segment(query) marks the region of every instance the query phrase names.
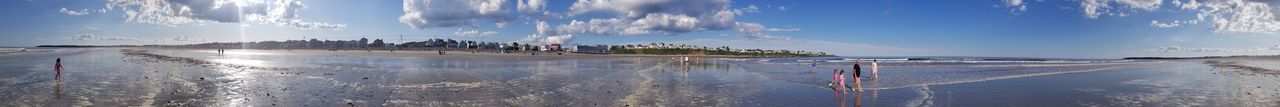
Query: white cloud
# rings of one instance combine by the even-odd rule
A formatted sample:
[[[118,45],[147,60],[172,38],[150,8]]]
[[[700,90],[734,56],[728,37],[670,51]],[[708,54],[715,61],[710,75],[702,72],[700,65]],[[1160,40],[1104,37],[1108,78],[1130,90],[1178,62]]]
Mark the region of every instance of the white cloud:
[[[1024,1],[1022,0],[1002,0],[1004,4],[1005,7],[1012,7],[1014,8],[1010,11],[1013,13],[1023,12],[1027,10],[1027,8]]]
[[[1274,45],[1276,46],[1265,47],[1267,46],[1261,47],[1238,48],[1190,48],[1178,46],[1172,46],[1160,47],[1153,50],[1157,52],[1178,53],[1194,52],[1209,53],[1220,53],[1243,52],[1260,52],[1268,50],[1280,50],[1280,45]]]
[[[1152,20],[1151,23],[1151,25],[1159,28],[1170,28],[1180,26],[1180,21],[1176,21],[1176,20],[1171,23],[1160,23],[1160,22],[1156,20]]]
[[[575,20],[557,27],[561,33],[580,34],[613,35],[634,35],[657,34],[675,34],[700,31],[717,30],[724,30],[734,27],[734,17],[739,14],[734,13],[734,9],[729,9],[730,0],[579,0],[569,8],[568,15],[577,15],[592,12],[614,13],[616,18],[592,19],[585,22]]]
[[[573,40],[574,36],[570,34],[563,35],[547,36],[546,36],[535,34],[531,35],[529,35],[522,39],[516,41],[522,42],[538,44],[563,44]]]
[[[247,21],[306,29],[320,28],[323,29],[340,29],[346,26],[342,24],[334,24],[319,22],[310,22],[302,21],[296,13],[299,10],[305,7],[301,1],[293,0],[264,0],[258,1],[254,0],[238,1],[208,0],[110,0],[104,10],[120,9],[124,11],[124,16],[126,21],[171,26],[204,22],[242,23]]]
[[[536,26],[535,24],[536,33],[542,35],[547,35],[552,29],[550,25],[547,22],[543,21],[537,21]]]
[[[1202,22],[1207,22],[1212,24],[1215,32],[1240,32],[1263,33],[1270,33],[1280,31],[1280,20],[1275,17],[1277,10],[1273,9],[1270,4],[1259,1],[1235,0],[1223,0],[1196,2],[1195,0],[1191,0],[1181,6],[1184,9],[1198,9],[1197,19],[1193,21]]]
[[[766,30],[766,31],[773,32],[791,32],[800,31],[803,29],[797,28],[784,28],[786,29],[782,28],[769,28],[767,29]]]
[[[742,36],[749,39],[760,40],[789,40],[792,38],[785,36],[783,36],[771,35],[767,33],[768,31],[766,27],[760,24],[756,23],[739,22],[736,27],[737,30],[740,34]]]
[[[522,13],[530,13],[535,14],[540,12],[545,11],[545,6],[547,2],[547,0],[518,0],[517,5],[517,10]]]
[[[1219,33],[1277,33],[1280,29],[1280,18],[1276,18],[1280,13],[1280,9],[1273,8],[1273,5],[1280,4],[1266,0],[1169,0],[1173,4],[1173,8],[1197,14],[1193,19],[1172,20],[1171,22],[1162,23],[1158,21],[1153,21],[1152,26],[1163,28],[1175,27],[1186,25],[1206,23],[1210,24],[1213,31]],[[1160,9],[1165,0],[1079,0],[1079,7],[1083,14],[1086,18],[1095,19],[1104,16],[1114,16],[1123,17],[1128,15],[1132,12],[1148,12]],[[1018,0],[1004,0],[1003,4],[1007,6],[1027,5],[1024,1]]]
[[[1024,4],[1022,0],[1002,0],[1006,6],[1020,6]]]
[[[736,14],[741,15],[748,13],[759,13],[761,12],[757,6],[755,5],[749,5],[748,7],[744,8],[735,9],[732,11]]]
[[[475,30],[463,31],[459,30],[461,31],[454,32],[454,35],[461,36],[489,36],[498,35],[499,33],[495,31],[479,31]]]
[[[175,41],[180,41],[197,42],[201,42],[205,41],[204,39],[200,39],[188,36],[180,36],[176,37],[170,40]]]
[[[508,16],[509,12],[503,11],[503,5],[507,0],[404,0],[403,8],[405,13],[399,18],[400,22],[405,23],[417,29],[440,27],[474,26],[474,23],[480,20],[489,20],[498,23],[504,23],[509,20]]]
[[[1165,47],[1161,47],[1156,49],[1155,51],[1160,52],[1172,52],[1176,53],[1181,52],[1226,52],[1230,49],[1209,48],[1186,48],[1179,46],[1167,46]]]
[[[1117,10],[1113,10],[1113,7],[1110,5],[1113,1],[1117,4],[1119,4],[1127,8],[1140,10],[1149,11],[1157,9],[1162,4],[1163,0],[1080,0],[1080,6],[1081,10],[1087,18],[1098,18],[1103,15],[1116,16],[1123,17],[1129,14]]]
[[[778,6],[778,9],[781,11],[785,11],[788,9],[784,6]]]
[[[64,15],[77,16],[92,14],[90,13],[93,12],[87,9],[75,10],[70,10],[66,8],[60,8],[59,12]],[[105,12],[105,10],[99,9],[98,12]]]
[[[1158,8],[1162,4],[1163,0],[1114,0],[1119,4],[1121,4],[1126,6],[1130,8],[1146,10],[1153,10]]]
[[[134,38],[123,37],[109,36],[101,36],[94,34],[75,34],[77,35],[72,35],[69,39],[75,40],[88,41],[96,41],[100,40],[111,41],[126,41],[141,42],[141,40]]]

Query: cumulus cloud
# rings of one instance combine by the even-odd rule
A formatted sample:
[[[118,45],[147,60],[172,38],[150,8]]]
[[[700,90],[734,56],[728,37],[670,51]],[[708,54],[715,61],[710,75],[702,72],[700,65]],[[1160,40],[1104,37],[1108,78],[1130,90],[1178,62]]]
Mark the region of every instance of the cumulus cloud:
[[[736,29],[740,35],[744,37],[749,39],[760,40],[789,40],[792,38],[785,36],[783,36],[771,35],[766,32],[768,32],[767,28],[763,25],[756,23],[738,22],[740,23],[737,23]]]
[[[1266,0],[1169,0],[1173,7],[1171,8],[1194,13],[1195,17],[1191,19],[1179,19],[1166,22],[1154,21],[1150,25],[1155,27],[1166,28],[1205,23],[1211,25],[1212,31],[1220,33],[1275,33],[1280,30],[1280,18],[1276,18],[1280,10],[1273,8],[1277,3]],[[1150,12],[1161,8],[1165,0],[1078,0],[1080,10],[1086,18],[1095,19],[1104,16],[1116,16],[1123,17],[1128,15],[1132,12]],[[1015,6],[1026,5],[1025,1],[1019,0],[1004,0],[1003,4],[1006,6]]]
[[[1149,11],[1157,9],[1163,2],[1163,0],[1080,0],[1080,6],[1081,10],[1087,18],[1098,18],[1103,15],[1116,16],[1124,17],[1128,15],[1121,10],[1115,10],[1115,7],[1110,6],[1112,3],[1117,4],[1129,9],[1133,9]]]
[[[461,36],[489,36],[498,35],[499,33],[495,31],[479,31],[475,30],[463,31],[459,30],[461,31],[454,32],[454,35]]]
[[[1240,32],[1263,33],[1271,33],[1276,31],[1280,31],[1280,20],[1274,16],[1280,11],[1273,9],[1271,4],[1261,1],[1237,0],[1212,0],[1214,1],[1204,0],[1201,2],[1194,0],[1190,0],[1180,6],[1183,9],[1198,10],[1197,19],[1191,21],[1200,22],[1206,22],[1212,24],[1215,32]]]
[[[256,22],[266,24],[274,24],[282,26],[288,26],[303,29],[311,29],[315,28],[326,29],[340,29],[346,26],[342,24],[333,24],[321,22],[309,22],[301,20],[296,11],[305,7],[300,0],[251,0],[241,1],[219,0],[109,0],[105,10],[111,10],[118,9],[123,10],[125,21],[171,26],[203,22],[239,23],[248,22]]]
[[[788,9],[784,6],[778,6],[778,9],[781,11],[785,11]]]
[[[94,34],[75,34],[77,35],[72,35],[69,39],[75,40],[88,41],[96,41],[100,40],[109,41],[126,41],[141,42],[141,40],[134,38],[123,37],[109,36],[101,36]]]
[[[503,11],[503,5],[507,0],[404,0],[403,6],[404,14],[399,18],[400,22],[405,23],[416,29],[440,27],[474,26],[474,23],[481,20],[487,20],[494,21],[497,25],[505,24],[505,21],[509,20],[508,16],[509,12]],[[539,8],[543,4],[537,4]],[[531,6],[526,8],[532,8]]]
[[[1192,52],[1203,52],[1207,53],[1218,52],[1222,53],[1229,52],[1260,52],[1270,50],[1280,50],[1280,45],[1273,46],[1254,47],[1244,48],[1190,48],[1178,46],[1170,46],[1160,47],[1153,50],[1159,52],[1177,53]]]
[[[736,9],[733,10],[734,13],[740,15],[748,13],[759,13],[761,12],[757,6],[755,5],[749,5],[748,7]]]
[[[93,11],[91,11],[87,9],[76,10],[72,10],[65,8],[60,8],[59,13],[64,14],[62,15],[78,16],[92,14],[90,13],[95,12],[102,13],[106,11],[105,9],[100,9]]]
[[[573,40],[574,36],[570,34],[563,35],[545,36],[537,34],[532,34],[534,35],[529,35],[522,39],[516,41],[522,42],[540,44],[563,44]]]
[[[1206,52],[1226,52],[1230,49],[1209,48],[1186,48],[1179,46],[1168,46],[1164,47],[1160,47],[1156,49],[1155,50],[1155,51],[1160,52]]]
[[[732,29],[735,24],[734,17],[739,14],[733,12],[729,7],[730,0],[580,0],[571,5],[568,12],[570,16],[593,12],[608,13],[616,14],[615,18],[598,18],[585,21],[574,20],[569,23],[557,26],[559,33],[574,34],[619,35],[671,34],[676,34],[699,31]]]
[[[1162,23],[1158,21],[1154,20],[1152,20],[1151,23],[1151,25],[1156,27],[1163,28],[1170,28],[1180,26],[1180,21],[1174,21],[1171,23]]]
[[[196,42],[201,42],[205,41],[204,39],[200,39],[188,36],[180,36],[176,37],[170,40],[175,41],[179,41]]]
[[[1012,9],[1010,11],[1014,13],[1026,11],[1028,9],[1023,1],[1023,0],[1002,0],[1004,4],[1005,7],[1012,7]]]
[[[518,0],[517,3],[517,10],[522,13],[530,13],[535,14],[539,12],[545,11],[545,6],[547,2],[546,0]]]
[[[543,21],[537,21],[535,27],[536,33],[542,35],[547,35],[552,29],[550,25],[547,22]]]
[[[770,28],[766,29],[766,31],[773,32],[791,32],[800,31],[803,29],[797,28]]]

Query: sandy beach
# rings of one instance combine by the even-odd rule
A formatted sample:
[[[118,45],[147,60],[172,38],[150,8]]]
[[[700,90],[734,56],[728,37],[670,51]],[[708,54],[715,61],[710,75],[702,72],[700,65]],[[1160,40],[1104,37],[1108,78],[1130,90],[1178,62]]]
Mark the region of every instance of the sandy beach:
[[[673,60],[674,56],[625,56],[568,54],[564,55],[544,54],[537,55],[451,51],[439,56],[435,51],[337,51],[315,50],[231,50],[221,55],[210,49],[115,48],[50,48],[33,51],[0,55],[0,66],[7,70],[0,77],[0,95],[11,97],[0,98],[0,105],[11,106],[1034,106],[1046,104],[1068,106],[1273,106],[1280,103],[1280,86],[1272,85],[1280,78],[1272,75],[1206,61],[1232,61],[1231,65],[1246,66],[1267,65],[1272,59],[1145,60],[1015,61],[882,61],[880,79],[863,79],[865,91],[851,94],[838,94],[826,85],[833,69],[849,69],[849,62],[835,61],[819,63],[813,67],[802,61],[828,58],[747,58],[701,57],[689,63]],[[61,80],[52,79],[53,58],[63,58],[66,69]],[[1275,69],[1263,66],[1256,69]]]

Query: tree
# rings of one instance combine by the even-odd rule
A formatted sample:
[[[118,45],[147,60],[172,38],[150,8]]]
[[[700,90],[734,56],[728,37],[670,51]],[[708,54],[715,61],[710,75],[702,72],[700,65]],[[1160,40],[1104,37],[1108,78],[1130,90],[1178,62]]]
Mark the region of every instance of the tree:
[[[367,46],[368,43],[369,45],[369,42],[367,38],[361,38],[359,41],[360,44],[365,44]]]
[[[385,44],[384,43],[382,39],[375,39],[372,44],[369,45],[372,47],[384,47]]]

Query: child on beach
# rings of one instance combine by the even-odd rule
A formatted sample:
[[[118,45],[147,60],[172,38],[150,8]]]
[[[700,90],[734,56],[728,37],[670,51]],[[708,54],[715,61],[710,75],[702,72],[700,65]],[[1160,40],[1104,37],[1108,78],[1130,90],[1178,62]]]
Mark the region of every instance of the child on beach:
[[[836,90],[837,91],[845,92],[844,89],[846,89],[847,85],[845,85],[844,80],[845,82],[845,78],[843,74],[845,72],[842,70],[837,70],[833,69],[833,77],[831,82],[829,82],[828,86]]]
[[[57,58],[55,64],[55,66],[54,66],[56,74],[55,75],[55,79],[60,79],[61,72],[62,70],[61,59],[59,58]]]

